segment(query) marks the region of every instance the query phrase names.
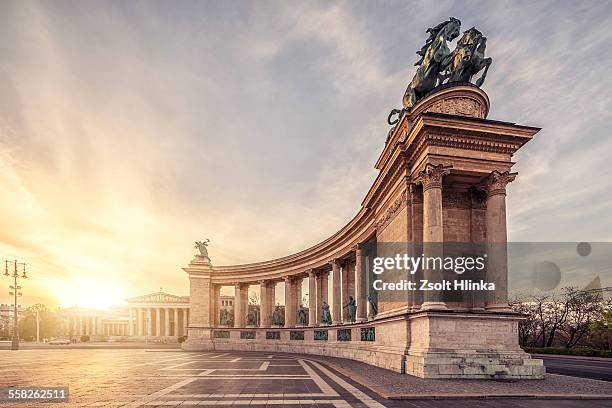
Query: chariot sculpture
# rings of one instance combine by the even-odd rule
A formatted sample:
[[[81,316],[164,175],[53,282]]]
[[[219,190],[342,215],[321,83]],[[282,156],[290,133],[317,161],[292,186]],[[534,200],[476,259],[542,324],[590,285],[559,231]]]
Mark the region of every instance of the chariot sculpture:
[[[489,68],[492,62],[491,58],[485,58],[485,52],[487,40],[480,31],[473,27],[466,31],[457,43],[455,50],[451,51],[447,44],[460,36],[461,20],[451,17],[447,20],[425,31],[430,34],[425,43],[417,53],[421,57],[415,64],[418,68],[413,78],[406,89],[403,99],[403,109],[393,109],[389,115],[388,122],[391,126],[400,119],[394,117],[404,111],[410,111],[418,101],[438,86],[444,83],[459,82],[470,82],[474,76],[484,69],[483,73],[476,81],[475,85],[480,87],[484,82]]]

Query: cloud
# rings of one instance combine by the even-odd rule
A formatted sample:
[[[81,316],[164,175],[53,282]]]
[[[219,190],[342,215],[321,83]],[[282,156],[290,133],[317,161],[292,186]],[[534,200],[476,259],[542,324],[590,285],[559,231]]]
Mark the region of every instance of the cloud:
[[[1,255],[26,260],[40,280],[30,280],[31,296],[59,302],[44,289],[67,281],[76,288],[81,277],[122,283],[118,289],[130,297],[163,287],[170,292],[187,293],[187,279],[181,268],[192,256],[192,240],[212,237],[211,252],[215,264],[242,263],[278,257],[306,248],[330,236],[353,217],[376,174],[373,165],[387,137],[386,113],[399,105],[427,28],[453,15],[462,19],[464,29],[475,25],[489,37],[487,53],[495,60],[484,87],[492,99],[491,118],[541,126],[545,129],[515,157],[520,175],[508,191],[510,238],[516,240],[609,239],[611,192],[603,187],[610,174],[610,58],[604,51],[610,42],[610,5],[604,2],[588,4],[457,2],[312,2],[298,5],[281,2],[247,2],[238,8],[220,1],[189,4],[103,2],[94,4],[6,2],[0,8],[0,173]]]

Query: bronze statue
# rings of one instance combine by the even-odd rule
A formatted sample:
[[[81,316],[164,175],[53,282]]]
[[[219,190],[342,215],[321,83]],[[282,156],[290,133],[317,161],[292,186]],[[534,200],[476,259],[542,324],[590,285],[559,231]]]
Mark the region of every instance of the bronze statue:
[[[332,323],[332,316],[331,318],[330,308],[327,302],[323,301],[322,310],[322,323],[324,324],[331,325]]]
[[[210,241],[208,238],[203,241],[196,241],[195,244],[194,248],[197,248],[202,256],[208,257],[207,246]]]
[[[390,126],[396,124],[403,111],[409,111],[419,100],[436,87],[444,83],[459,82],[468,82],[479,72],[484,69],[483,75],[474,83],[480,87],[484,82],[489,68],[492,63],[492,58],[485,58],[485,54],[487,39],[474,26],[466,31],[458,42],[454,51],[450,51],[448,43],[459,36],[461,23],[458,19],[451,17],[447,20],[426,31],[430,34],[425,44],[417,53],[422,58],[414,65],[418,66],[416,73],[406,89],[403,99],[403,109],[393,109],[389,114],[387,120]]]
[[[284,324],[284,315],[282,311],[280,306],[277,305],[274,310],[272,317],[272,321],[273,325],[278,326],[283,326]]]
[[[441,80],[448,78],[448,82],[467,82],[471,81],[472,77],[484,68],[485,70],[480,78],[476,82],[476,86],[481,86],[483,83],[493,59],[484,57],[487,39],[483,36],[481,32],[474,27],[466,31],[458,42],[456,48],[453,53],[453,57],[445,75],[441,77]]]
[[[368,296],[368,301],[370,305],[370,316],[374,318],[377,314],[378,310],[378,294],[376,290],[372,290]]]
[[[413,107],[418,100],[438,85],[439,75],[447,68],[451,61],[452,55],[447,43],[453,40],[459,36],[461,23],[458,19],[452,17],[447,21],[443,22],[434,27],[427,30],[430,35],[425,44],[417,53],[421,58],[416,64],[418,67],[415,75],[408,86],[404,95],[403,102],[404,108],[409,109]]]
[[[305,326],[307,323],[307,312],[304,306],[302,305],[300,305],[298,312],[298,321],[301,326]]]
[[[356,320],[356,304],[355,299],[351,296],[349,296],[349,300],[346,306],[348,313],[348,320],[353,324]]]

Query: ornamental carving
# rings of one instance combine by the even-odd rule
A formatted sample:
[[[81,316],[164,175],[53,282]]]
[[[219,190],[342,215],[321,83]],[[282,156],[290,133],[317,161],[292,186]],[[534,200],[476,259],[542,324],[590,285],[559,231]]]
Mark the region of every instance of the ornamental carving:
[[[407,200],[407,196],[406,192],[402,192],[400,196],[390,206],[384,213],[380,219],[376,223],[376,228],[379,230],[388,224],[396,215],[402,207],[406,204]]]
[[[516,178],[517,173],[501,172],[495,170],[488,176],[483,181],[480,185],[479,188],[485,191],[488,198],[489,197],[500,194],[506,195],[506,185],[511,182]]]
[[[454,98],[444,99],[436,102],[426,109],[426,112],[431,112],[472,117],[485,118],[485,109],[479,102],[473,99],[463,97],[461,98]]]
[[[444,175],[449,174],[451,166],[445,166],[441,164],[437,165],[427,164],[424,170],[418,173],[417,177],[416,182],[422,184],[423,188],[423,192],[431,188],[442,188],[442,180]]]

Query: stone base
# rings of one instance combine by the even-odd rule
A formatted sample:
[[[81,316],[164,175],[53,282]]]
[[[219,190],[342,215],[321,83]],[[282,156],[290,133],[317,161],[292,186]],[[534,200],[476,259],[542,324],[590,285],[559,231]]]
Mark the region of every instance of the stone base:
[[[424,378],[504,379],[544,379],[545,369],[542,360],[533,359],[518,346],[518,323],[522,318],[516,314],[432,312],[426,311],[409,316],[411,332],[411,342],[406,356],[405,373]]]
[[[197,327],[190,326],[188,329],[188,336],[185,342],[181,343],[181,348],[186,351],[206,351],[215,350],[215,345],[212,339],[212,332],[211,328],[207,327]]]
[[[372,322],[336,326],[283,328],[189,328],[188,340],[181,346],[187,351],[260,351],[267,352],[309,354],[352,359],[383,368],[424,378],[509,379],[543,379],[545,371],[542,361],[533,359],[518,346],[518,323],[521,319],[520,315],[480,312],[458,312],[450,311],[422,311],[414,313],[399,312],[395,315],[389,314]],[[373,326],[375,330],[375,341],[364,341],[360,332]],[[315,340],[314,331],[327,331],[327,340]],[[341,340],[338,331],[351,330],[350,340]],[[242,331],[255,332],[255,338],[247,338],[240,335]],[[279,338],[267,338],[266,332],[279,332]],[[290,335],[292,331],[303,332],[303,338]]]
[[[545,369],[542,360],[532,359],[529,354],[522,352],[507,353],[499,352],[474,351],[450,352],[428,352],[417,355],[410,355],[406,356],[405,373],[423,378],[446,379],[456,378],[465,379],[544,379]]]

